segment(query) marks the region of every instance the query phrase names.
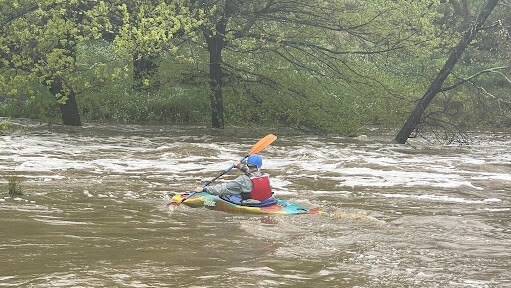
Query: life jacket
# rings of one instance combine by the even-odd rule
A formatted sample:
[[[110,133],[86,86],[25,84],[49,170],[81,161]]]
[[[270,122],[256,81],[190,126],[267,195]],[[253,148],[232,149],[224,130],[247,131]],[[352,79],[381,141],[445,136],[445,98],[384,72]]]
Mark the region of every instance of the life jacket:
[[[262,176],[249,176],[252,184],[252,189],[250,193],[250,198],[253,199],[257,200],[262,201],[266,200],[272,196],[272,189],[270,184],[269,177],[268,175],[264,175]]]

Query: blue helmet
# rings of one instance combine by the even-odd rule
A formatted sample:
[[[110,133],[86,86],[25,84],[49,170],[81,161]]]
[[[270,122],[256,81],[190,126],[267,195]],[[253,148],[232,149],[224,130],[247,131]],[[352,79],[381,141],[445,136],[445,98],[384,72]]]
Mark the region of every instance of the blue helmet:
[[[248,167],[249,166],[254,166],[258,169],[260,169],[262,165],[262,158],[260,155],[256,154],[253,154],[249,155],[246,161]]]

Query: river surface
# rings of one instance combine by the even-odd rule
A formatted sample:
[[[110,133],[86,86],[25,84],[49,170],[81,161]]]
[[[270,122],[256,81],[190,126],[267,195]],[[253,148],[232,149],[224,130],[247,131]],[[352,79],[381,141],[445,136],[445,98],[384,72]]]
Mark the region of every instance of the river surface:
[[[511,287],[511,137],[505,133],[472,135],[472,143],[463,145],[441,145],[413,139],[408,145],[390,144],[395,131],[368,131],[367,135],[356,138],[308,135],[271,128],[252,131],[237,129],[217,131],[202,127],[166,127],[94,124],[76,128],[40,125],[33,122],[16,120],[26,128],[13,133],[0,133],[0,287]],[[165,194],[192,190],[202,180],[212,179],[239,157],[244,156],[257,141],[271,132],[280,138],[262,152],[265,171],[270,174],[277,197],[326,211],[324,215],[276,216],[239,215],[186,206],[166,207]],[[7,197],[7,177],[13,175],[20,177],[24,196]],[[236,173],[218,179],[218,183],[234,178]]]

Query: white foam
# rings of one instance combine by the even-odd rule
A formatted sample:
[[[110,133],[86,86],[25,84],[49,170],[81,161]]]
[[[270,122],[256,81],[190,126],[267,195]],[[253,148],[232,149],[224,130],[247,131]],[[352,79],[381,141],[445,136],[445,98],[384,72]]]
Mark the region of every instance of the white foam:
[[[379,193],[377,194],[386,198],[407,198],[419,200],[433,201],[448,202],[460,203],[475,204],[480,204],[500,202],[503,200],[494,198],[479,200],[472,200],[461,197],[453,197],[442,195],[423,194],[419,195],[395,194]]]
[[[483,210],[487,211],[492,212],[504,212],[511,211],[511,208],[486,208]]]
[[[306,277],[302,275],[279,274],[275,273],[275,270],[269,267],[257,267],[253,268],[243,267],[232,267],[227,269],[227,270],[240,273],[260,276],[278,278],[285,278],[290,279],[305,280],[310,279],[310,277]]]
[[[36,218],[32,218],[37,221],[46,223],[52,225],[59,225],[57,226],[66,225],[89,225],[93,223],[89,222],[73,221],[58,219],[50,219],[40,218],[34,217]]]
[[[292,189],[296,180],[303,178],[322,179],[337,182],[337,187],[415,187],[489,189],[477,183],[481,181],[498,181],[500,186],[511,185],[511,172],[503,170],[511,160],[511,152],[506,141],[483,143],[462,148],[463,153],[451,152],[447,149],[462,149],[455,146],[426,148],[422,152],[413,147],[380,143],[341,143],[332,142],[337,138],[330,137],[327,141],[319,137],[294,137],[292,142],[280,139],[286,146],[272,145],[262,152],[266,170],[280,170],[277,176],[272,175],[272,186],[280,193],[296,193]],[[144,137],[137,136],[91,137],[60,134],[47,132],[36,136],[1,137],[3,149],[0,153],[0,170],[5,171],[27,172],[26,179],[50,181],[67,178],[59,171],[77,171],[81,173],[94,173],[101,176],[126,174],[130,177],[139,177],[143,175],[145,179],[165,179],[171,183],[195,182],[202,178],[213,178],[250,150],[251,144],[240,145],[224,142],[210,143],[211,136],[202,137],[183,135]],[[480,172],[476,167],[495,163],[499,170]],[[136,128],[129,127],[143,132],[144,127]],[[296,139],[300,145],[293,145]]]

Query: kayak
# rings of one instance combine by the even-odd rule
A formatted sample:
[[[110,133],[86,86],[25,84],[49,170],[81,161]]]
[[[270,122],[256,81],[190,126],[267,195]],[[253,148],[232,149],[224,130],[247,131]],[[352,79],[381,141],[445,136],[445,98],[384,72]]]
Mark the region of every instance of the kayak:
[[[260,203],[244,203],[239,195],[229,195],[221,197],[204,192],[198,193],[190,192],[173,195],[167,206],[184,204],[185,205],[194,208],[205,207],[209,209],[214,210],[232,213],[257,214],[293,215],[302,214],[319,214],[322,212],[317,209],[312,209],[281,199],[271,198]]]

